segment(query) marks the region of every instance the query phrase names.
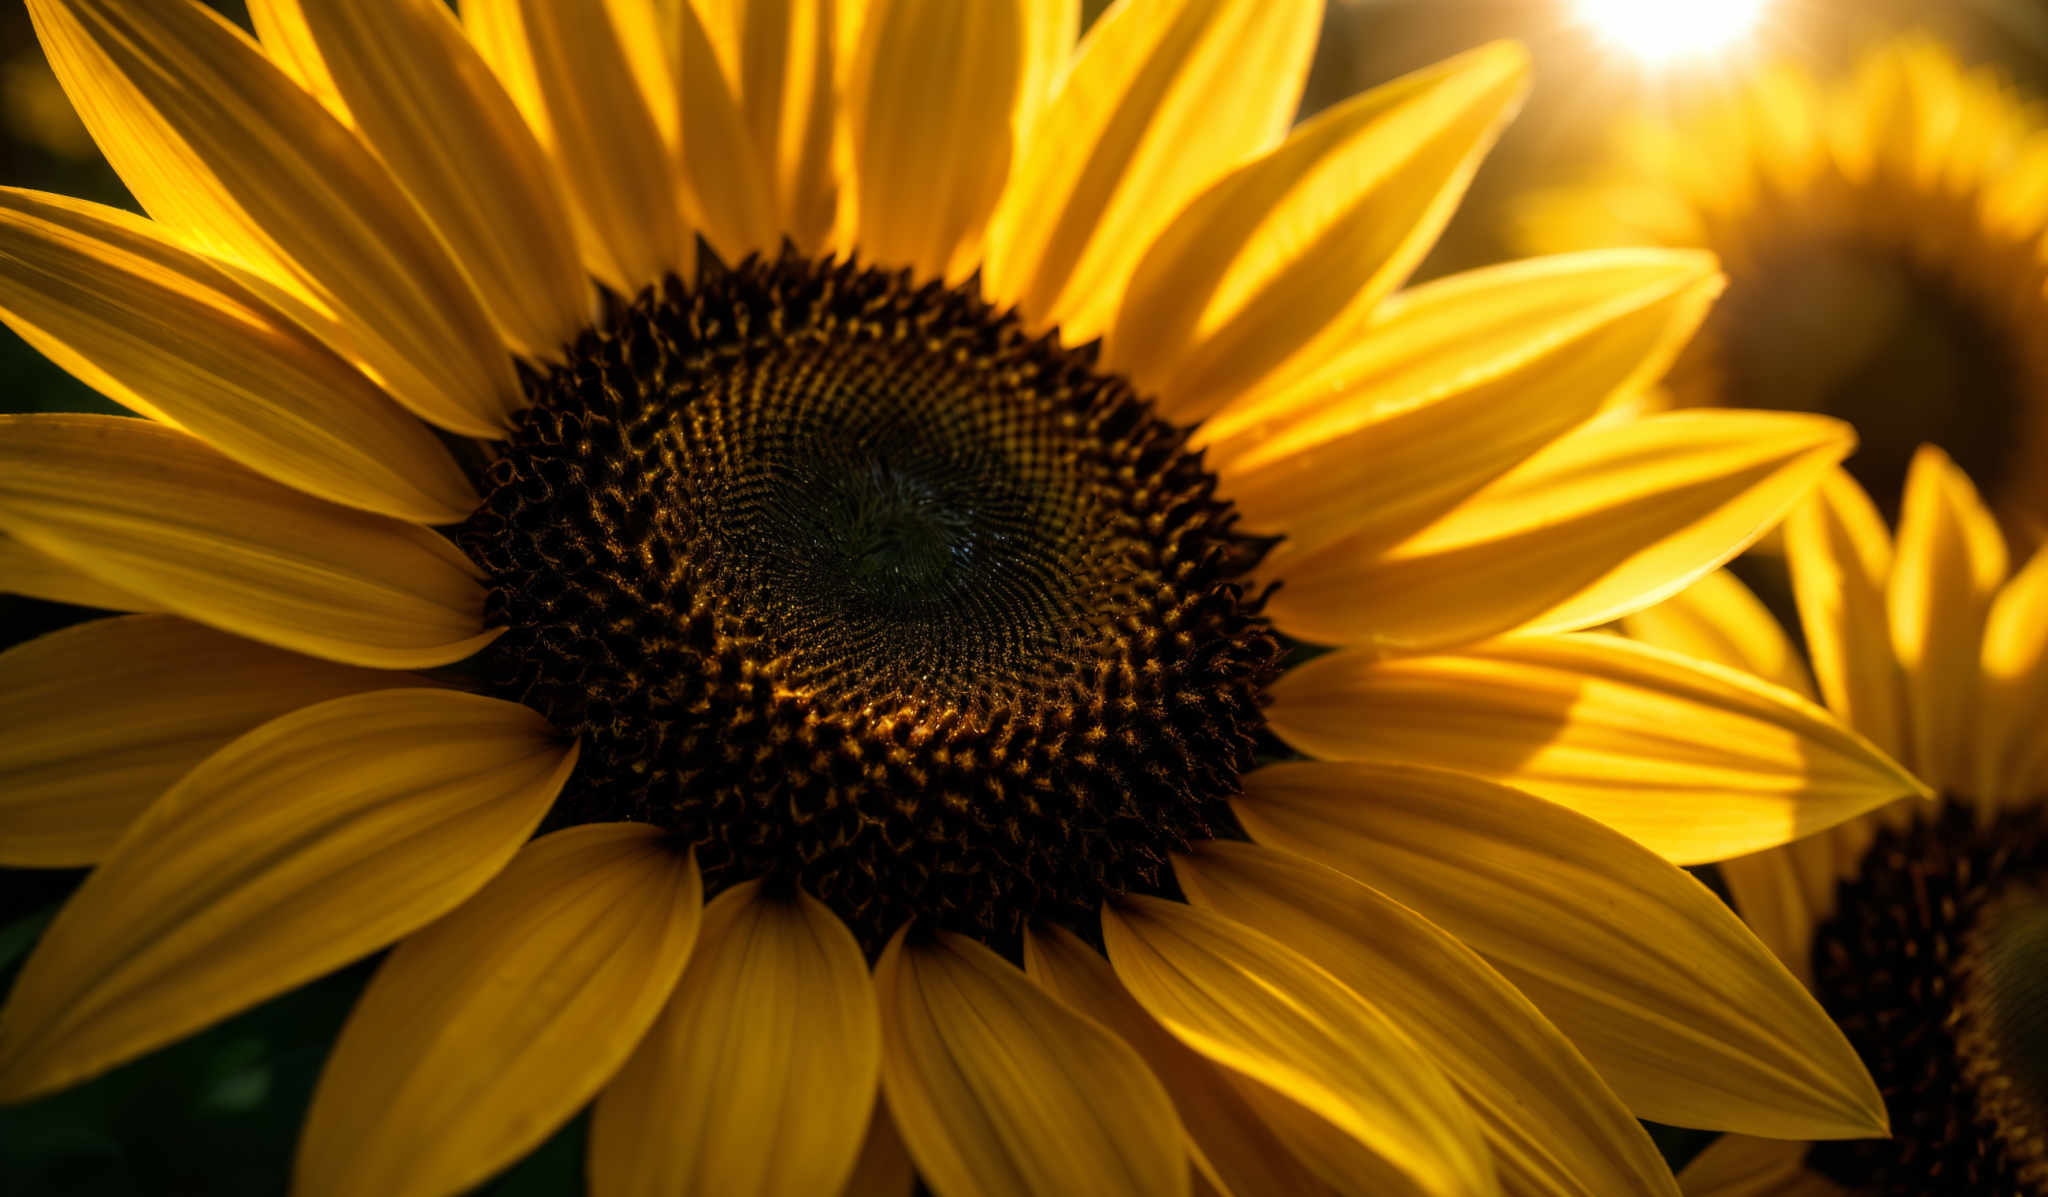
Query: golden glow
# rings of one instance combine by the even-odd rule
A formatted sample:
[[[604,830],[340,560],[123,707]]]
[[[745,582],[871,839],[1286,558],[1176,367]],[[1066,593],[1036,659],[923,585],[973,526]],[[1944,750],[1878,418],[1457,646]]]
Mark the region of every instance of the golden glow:
[[[1709,56],[1730,47],[1751,32],[1759,22],[1770,0],[1574,0],[1580,20],[1607,41],[1647,64],[1662,64],[1685,58]]]

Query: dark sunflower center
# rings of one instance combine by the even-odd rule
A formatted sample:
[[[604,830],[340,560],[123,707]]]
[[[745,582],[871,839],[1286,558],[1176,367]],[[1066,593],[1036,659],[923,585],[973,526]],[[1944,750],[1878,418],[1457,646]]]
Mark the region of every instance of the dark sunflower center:
[[[2038,808],[1981,820],[1965,801],[1947,800],[1939,812],[1879,834],[1854,877],[1838,887],[1836,913],[1814,936],[1813,961],[1817,995],[1855,1045],[1887,1100],[1894,1138],[1816,1144],[1808,1158],[1815,1169],[1856,1191],[1899,1197],[1951,1192],[2041,1197],[2048,1189],[2048,943],[2048,820]]]
[[[490,573],[490,619],[509,628],[486,656],[491,683],[581,739],[583,756],[551,821],[642,820],[664,826],[693,848],[712,890],[755,876],[800,885],[834,907],[872,949],[909,918],[1002,942],[1033,918],[1082,919],[1108,895],[1157,885],[1167,853],[1214,832],[1250,758],[1279,647],[1245,581],[1268,544],[1240,534],[1200,460],[1126,383],[961,289],[915,285],[904,276],[787,256],[651,291],[578,343],[568,365],[530,383],[531,406],[490,472],[487,502],[464,530],[464,544]]]
[[[1845,465],[1875,498],[1895,509],[1912,456],[1923,442],[1941,446],[1988,491],[1997,492],[2011,479],[2025,393],[2025,363],[2013,342],[2024,333],[2006,328],[1987,298],[1967,293],[1952,277],[1903,255],[1857,245],[1792,243],[1760,254],[1749,268],[1739,270],[1712,318],[1715,378],[1702,384],[1718,403],[1734,406],[1820,412],[1849,421],[1859,432],[1859,448]]]

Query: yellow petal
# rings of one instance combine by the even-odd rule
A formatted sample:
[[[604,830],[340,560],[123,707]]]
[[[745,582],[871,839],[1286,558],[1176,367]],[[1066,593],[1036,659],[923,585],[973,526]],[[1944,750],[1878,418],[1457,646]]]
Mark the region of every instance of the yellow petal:
[[[1195,436],[1251,527],[1289,537],[1280,552],[1290,557],[1349,536],[1378,548],[1402,539],[1601,409],[1615,394],[1654,377],[1695,329],[1723,284],[1713,257],[1693,251],[1606,251],[1513,263],[1433,282],[1390,300],[1387,312],[1345,351],[1295,383],[1248,396],[1202,424]]]
[[[732,76],[737,97],[757,160],[764,164],[777,226],[805,253],[821,251],[834,223],[839,184],[834,158],[835,65],[839,58],[833,0],[706,0],[701,4],[704,28]],[[686,152],[695,140],[685,137]]]
[[[653,31],[651,5],[632,12],[619,0],[465,0],[460,11],[469,36],[528,119],[567,188],[572,220],[587,269],[616,291],[632,296],[672,271],[686,271],[692,259],[674,143],[673,84],[666,81],[660,37]]]
[[[1033,324],[1060,326],[1066,343],[1081,344],[1107,331],[1132,272],[1153,241],[1194,197],[1224,174],[1278,142],[1293,118],[1319,26],[1322,4],[1308,0],[1125,0],[1105,13],[1088,32],[1060,89],[1040,116],[990,222],[985,285],[997,302],[1019,304]]]
[[[552,357],[590,321],[590,289],[579,260],[567,209],[550,163],[514,103],[471,45],[443,0],[261,0],[250,7],[255,25],[274,58],[315,57],[306,74],[326,80],[348,117],[415,202],[474,282],[479,296],[506,340],[528,353]]]
[[[125,591],[147,595],[164,609],[256,640],[341,662],[383,668],[413,668],[444,664],[468,656],[494,636],[481,628],[483,592],[472,567],[447,540],[422,527],[323,503],[246,471],[185,434],[137,419],[80,415],[0,416],[0,531]]]
[[[118,611],[150,611],[156,609],[156,604],[97,579],[0,531],[0,593],[18,594],[43,600]]]
[[[412,676],[340,666],[270,648],[170,616],[143,615],[90,622],[48,634],[0,654],[0,862],[19,867],[64,867],[97,863],[149,804],[213,752],[273,717],[338,696],[414,684]]]
[[[1051,998],[995,953],[967,938],[946,933],[931,941],[909,944],[901,931],[883,953],[874,973],[883,1033],[882,1081],[890,1110],[921,1176],[940,1197],[1016,1194],[1186,1194],[1188,1169],[1180,1127],[1165,1091],[1132,1048]]]
[[[1848,1192],[1804,1166],[1810,1143],[1724,1134],[1690,1162],[1679,1177],[1684,1197],[1850,1197]]]
[[[884,1099],[877,1093],[860,1153],[851,1175],[839,1191],[842,1197],[911,1197],[915,1176],[911,1162]]]
[[[1018,108],[1020,144],[1065,79],[1082,23],[1082,0],[1025,0],[1025,61]]]
[[[1811,941],[1814,930],[1831,915],[1837,882],[1851,873],[1861,853],[1844,851],[1850,844],[1863,842],[1867,836],[1860,834],[1857,821],[1778,847],[1719,862],[1718,870],[1737,910],[1758,937],[1799,980],[1811,989]]]
[[[973,270],[987,220],[1008,173],[1025,58],[1022,0],[990,0],[964,5],[955,0],[872,0],[857,49],[846,104],[857,228],[857,252],[866,260],[893,267],[911,266],[921,277],[957,279]]]
[[[1661,600],[1735,556],[1776,524],[1854,444],[1849,426],[1826,418],[1783,412],[1689,411],[1654,415],[1621,425],[1589,427],[1554,443],[1482,488],[1417,534],[1381,550],[1346,541],[1275,566],[1287,580],[1269,607],[1278,626],[1311,641],[1367,644],[1387,650],[1417,651],[1466,643],[1512,631],[1567,631],[1604,623]]]
[[[25,965],[0,1019],[0,1094],[13,1101],[74,1082],[219,1020],[389,944],[463,902],[504,866],[540,821],[575,762],[575,747],[560,743],[540,716],[517,704],[445,690],[381,690],[331,700],[267,722],[206,759],[146,810],[62,910]]]
[[[1885,751],[1896,756],[1907,752],[1904,697],[1898,662],[1891,645],[1885,590],[1892,568],[1893,548],[1881,516],[1859,485],[1840,469],[1830,472],[1810,497],[1791,512],[1785,523],[1786,555],[1808,652],[1820,692],[1829,708]]]
[[[1688,588],[1658,604],[1623,618],[1622,630],[1631,637],[1671,651],[1746,672],[1796,692],[1810,700],[1818,697],[1798,651],[1773,615],[1742,582],[1724,570],[1705,575]]]
[[[1350,1148],[1341,1164],[1291,1137],[1287,1125],[1275,1125],[1285,1141],[1334,1184],[1349,1174],[1386,1193],[1477,1194],[1498,1192],[1489,1154],[1470,1110],[1424,1051],[1377,1007],[1308,959],[1253,929],[1177,902],[1135,897],[1103,912],[1103,933],[1117,977],[1147,1012],[1183,1043],[1225,1068],[1249,1077],[1318,1116]]]
[[[1295,748],[1316,757],[1435,766],[1510,783],[1599,820],[1679,863],[1703,863],[1771,846],[1824,829],[1901,797],[1929,793],[1918,781],[1816,705],[1752,677],[1606,634],[1509,638],[1457,654],[1376,661],[1356,652],[1334,653],[1309,662],[1279,679],[1269,717],[1273,730]]]
[[[1893,647],[1905,677],[1911,735],[1907,761],[1934,786],[1961,790],[1973,783],[1979,660],[1986,617],[2009,566],[2003,534],[1966,476],[1940,449],[1924,445],[1915,457],[1905,486],[1895,558],[1886,593]]]
[[[1306,762],[1271,766],[1248,776],[1237,814],[1255,840],[1335,867],[1418,912],[1483,955],[1565,1032],[1637,1115],[1673,1124],[1805,1137],[1850,1137],[1884,1133],[1884,1103],[1851,1047],[1815,1001],[1713,894],[1685,873],[1590,819],[1518,791],[1458,774],[1398,766]]]
[[[2041,712],[2048,709],[2048,550],[2042,550],[1997,595],[1987,619],[1982,651],[1980,709],[1982,724],[1975,793],[1998,802],[2019,802],[2048,790],[2048,737],[2041,734]]]
[[[429,420],[469,436],[500,436],[523,399],[511,362],[472,285],[381,162],[352,132],[275,65],[240,30],[191,0],[138,5],[114,0],[32,0],[29,11],[53,67],[108,160],[148,213],[200,247],[267,274],[342,318],[351,340],[342,350],[359,357],[402,403]]]
[[[1134,271],[1104,349],[1105,364],[1157,396],[1168,419],[1194,422],[1277,374],[1298,374],[1355,337],[1360,320],[1415,267],[1448,219],[1472,172],[1527,87],[1527,53],[1512,43],[1495,43],[1353,98],[1302,125],[1275,151],[1235,171],[1201,194],[1158,238]]]
[[[785,235],[777,215],[775,186],[762,162],[767,149],[753,144],[747,121],[694,4],[678,2],[671,17],[673,27],[662,31],[676,43],[671,55],[678,87],[675,106],[681,129],[685,188],[693,217],[715,249],[729,261],[738,261],[750,254],[779,255]]]
[[[1471,1105],[1496,1163],[1504,1190],[1518,1194],[1677,1194],[1676,1183],[1646,1133],[1574,1046],[1524,996],[1468,948],[1412,911],[1339,873],[1303,858],[1246,843],[1217,841],[1175,862],[1175,874],[1192,902],[1245,925],[1258,927],[1323,967],[1372,1002],[1414,1039]]]
[[[658,829],[640,824],[600,823],[560,831],[528,844],[490,884],[454,912],[402,943],[383,964],[344,1025],[317,1086],[298,1148],[292,1191],[302,1197],[441,1197],[468,1189],[520,1156],[566,1121],[619,1069],[663,1007],[690,954],[701,914],[701,882],[693,859],[676,851]]]
[[[1062,928],[1029,931],[1025,943],[1025,963],[1031,979],[1075,1011],[1096,1021],[1138,1051],[1169,1093],[1189,1140],[1191,1161],[1199,1176],[1220,1192],[1232,1194],[1305,1194],[1340,1191],[1360,1192],[1361,1176],[1339,1191],[1324,1183],[1269,1127],[1255,1103],[1239,1087],[1258,1084],[1215,1064],[1165,1031],[1121,986],[1105,957]]]
[[[755,881],[726,890],[706,908],[696,948],[667,1008],[595,1105],[588,1154],[592,1194],[810,1195],[835,1192],[849,1176],[864,1142],[877,1091],[881,1045],[874,993],[861,947],[830,910],[807,895],[764,897]]]
[[[318,497],[399,518],[437,524],[460,521],[478,504],[477,496],[439,440],[350,364],[209,261],[177,245],[159,226],[125,211],[51,195],[0,188],[0,315],[44,354],[116,402],[184,429],[259,473]]]

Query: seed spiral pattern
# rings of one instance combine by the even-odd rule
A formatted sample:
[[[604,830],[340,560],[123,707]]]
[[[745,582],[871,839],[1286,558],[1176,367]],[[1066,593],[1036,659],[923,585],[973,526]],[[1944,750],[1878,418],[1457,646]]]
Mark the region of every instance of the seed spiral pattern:
[[[1261,708],[1281,650],[1247,578],[1271,543],[1242,533],[1198,455],[1125,381],[982,300],[973,285],[917,284],[909,275],[787,254],[727,268],[710,261],[692,285],[669,278],[583,337],[564,366],[529,380],[530,406],[487,474],[487,497],[459,538],[489,574],[488,620],[508,629],[485,654],[494,691],[532,706],[582,743],[581,761],[550,822],[638,819],[665,827],[695,850],[710,891],[753,877],[801,886],[833,907],[872,951],[907,919],[1009,944],[1033,918],[1084,922],[1106,897],[1161,885],[1166,854],[1221,831],[1262,725]]]

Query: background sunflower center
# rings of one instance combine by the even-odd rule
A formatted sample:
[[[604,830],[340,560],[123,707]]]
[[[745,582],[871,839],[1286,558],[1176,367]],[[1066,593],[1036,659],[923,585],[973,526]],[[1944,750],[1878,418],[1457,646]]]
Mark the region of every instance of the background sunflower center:
[[[1939,445],[1989,490],[1998,490],[2010,472],[2026,393],[2018,341],[2028,334],[2004,327],[1995,305],[1914,256],[1845,239],[1793,240],[1759,251],[1730,288],[1693,360],[1673,377],[1674,387],[1697,391],[1696,400],[1770,409],[1812,411],[1843,418],[1859,430],[1859,448],[1845,466],[1882,503],[1896,503],[1913,455],[1924,442]]]
[[[785,257],[650,291],[576,346],[569,364],[531,385],[532,405],[489,476],[487,501],[464,530],[463,543],[491,574],[489,619],[509,629],[486,653],[491,683],[580,739],[583,755],[551,821],[646,820],[669,828],[694,848],[712,889],[759,876],[799,884],[832,906],[873,950],[908,917],[1006,942],[1031,918],[1086,920],[1105,896],[1157,884],[1167,853],[1212,833],[1250,760],[1279,647],[1244,581],[1268,543],[1242,534],[1199,459],[1126,383],[962,290],[844,264]]]
[[[1817,995],[1860,1053],[1887,1100],[1894,1138],[1818,1143],[1809,1157],[1816,1170],[1853,1189],[1899,1197],[1935,1192],[2048,1194],[2048,1170],[2035,1097],[2044,1028],[2039,1000],[1999,980],[1998,965],[2015,951],[2037,952],[2048,937],[2048,922],[2031,917],[2048,874],[2048,824],[2038,809],[2018,810],[1991,820],[1981,819],[1968,799],[1946,798],[1937,815],[1916,815],[1910,823],[1880,831],[1855,876],[1836,893],[1836,916],[1816,930],[1812,955]]]

